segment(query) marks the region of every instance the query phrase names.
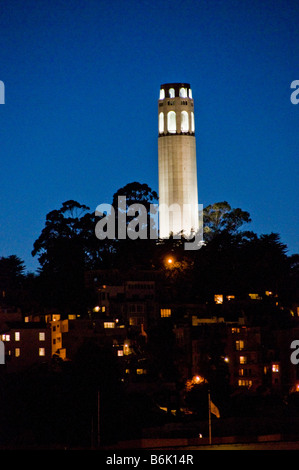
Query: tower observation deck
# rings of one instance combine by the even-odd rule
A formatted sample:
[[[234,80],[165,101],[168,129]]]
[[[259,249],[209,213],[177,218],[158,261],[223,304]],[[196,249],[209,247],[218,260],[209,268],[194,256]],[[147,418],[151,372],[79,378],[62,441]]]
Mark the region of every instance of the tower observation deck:
[[[188,236],[197,232],[199,225],[196,150],[195,134],[194,105],[190,83],[170,83],[161,85],[158,103],[158,128],[159,132],[158,141],[159,196],[159,238],[168,238],[171,232],[174,236],[178,234]]]

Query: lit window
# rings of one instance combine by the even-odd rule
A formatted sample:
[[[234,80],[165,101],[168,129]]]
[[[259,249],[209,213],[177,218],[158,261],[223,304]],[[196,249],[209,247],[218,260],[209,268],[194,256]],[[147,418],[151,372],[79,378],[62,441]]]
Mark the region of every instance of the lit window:
[[[39,348],[39,356],[45,356],[45,348]]]
[[[118,350],[117,353],[118,357],[122,357],[124,353],[123,354],[123,350]]]
[[[159,99],[161,100],[165,98],[165,90],[164,89],[160,89],[160,95]]]
[[[171,98],[175,98],[175,92],[174,88],[170,88],[169,91],[169,97]]]
[[[137,376],[138,375],[146,374],[146,369],[141,369],[143,368],[139,369],[136,369]]]
[[[238,385],[241,386],[245,386],[250,388],[252,385],[252,380],[239,379],[238,381]]]
[[[228,301],[230,301],[236,298],[235,297],[234,295],[227,295],[226,297]]]
[[[272,372],[277,373],[279,372],[279,364],[272,364]]]
[[[164,113],[162,112],[160,112],[159,117],[159,133],[163,133],[164,131]]]
[[[240,328],[237,327],[233,327],[232,329],[232,333],[240,333]]]
[[[240,362],[240,364],[246,364],[247,362],[247,357],[245,356],[240,356],[239,360]]]
[[[4,336],[3,339],[5,341],[10,341],[10,335],[8,334],[4,335],[2,336]]]
[[[189,130],[189,119],[187,111],[182,111],[181,114],[181,131],[184,132],[188,132]]]
[[[243,350],[244,348],[244,341],[242,340],[238,340],[235,342],[236,350]]]
[[[194,134],[195,130],[195,125],[194,114],[195,113],[191,112],[191,130]]]
[[[27,315],[24,319],[24,322],[27,323],[29,322],[29,318]]]
[[[43,332],[39,332],[39,341],[45,341],[45,333]]]
[[[176,113],[173,111],[169,111],[167,115],[167,128],[168,132],[172,133],[176,133]]]
[[[20,332],[15,332],[15,341],[20,341]]]
[[[259,300],[262,298],[258,295],[260,294],[252,293],[250,293],[248,294],[251,299],[254,300]]]
[[[223,302],[223,295],[214,295],[214,300],[216,304],[222,304]]]
[[[115,327],[115,323],[113,322],[104,322],[104,328],[113,328]]]
[[[171,315],[171,309],[161,309],[160,311],[162,319],[163,318],[172,316]]]
[[[180,87],[179,96],[183,98],[187,98],[187,89],[183,87],[181,89]]]
[[[20,355],[20,348],[16,348],[15,351],[15,357],[19,357]]]

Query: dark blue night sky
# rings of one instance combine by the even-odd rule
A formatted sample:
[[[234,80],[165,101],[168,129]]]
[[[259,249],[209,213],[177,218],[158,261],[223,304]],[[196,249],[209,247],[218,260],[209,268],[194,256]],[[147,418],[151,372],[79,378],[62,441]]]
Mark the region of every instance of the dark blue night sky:
[[[299,79],[299,2],[295,0],[151,0],[2,0],[0,6],[1,57],[0,78],[5,84],[5,105],[0,105],[1,207],[0,257],[15,254],[25,261],[28,270],[33,271],[38,265],[31,255],[32,246],[44,226],[46,214],[70,198],[87,205],[94,211],[99,203],[110,203],[115,191],[131,181],[144,182],[158,191],[157,137],[158,133],[157,106],[160,84],[170,82],[186,82],[191,84],[195,106],[199,202],[205,205],[226,200],[234,207],[240,207],[250,213],[253,222],[247,227],[259,233],[277,232],[289,249],[289,254],[298,252],[298,198],[299,106],[291,103],[291,82]]]

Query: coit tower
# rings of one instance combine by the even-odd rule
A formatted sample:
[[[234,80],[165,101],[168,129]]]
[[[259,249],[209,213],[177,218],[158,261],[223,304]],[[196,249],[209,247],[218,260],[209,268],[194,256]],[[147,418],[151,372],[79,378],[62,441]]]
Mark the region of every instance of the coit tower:
[[[158,142],[159,197],[159,238],[168,238],[170,234],[189,236],[197,231],[199,226],[197,177],[195,130],[194,111],[194,104],[190,84],[184,83],[170,83],[161,85],[158,106],[158,127],[159,131]]]

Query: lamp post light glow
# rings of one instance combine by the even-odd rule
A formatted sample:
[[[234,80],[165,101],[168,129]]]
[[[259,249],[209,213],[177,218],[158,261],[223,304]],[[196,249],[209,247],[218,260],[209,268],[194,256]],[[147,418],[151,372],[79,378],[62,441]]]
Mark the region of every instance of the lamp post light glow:
[[[166,257],[165,257],[164,261],[164,265],[166,269],[171,269],[175,268],[177,263],[176,264],[175,258],[170,255]]]

